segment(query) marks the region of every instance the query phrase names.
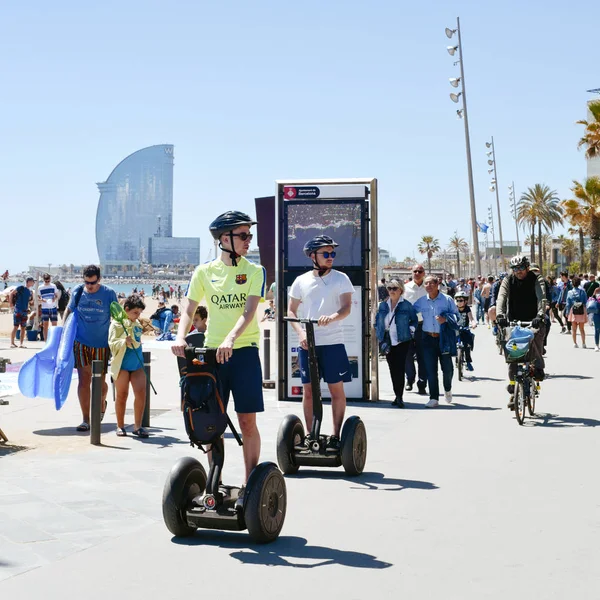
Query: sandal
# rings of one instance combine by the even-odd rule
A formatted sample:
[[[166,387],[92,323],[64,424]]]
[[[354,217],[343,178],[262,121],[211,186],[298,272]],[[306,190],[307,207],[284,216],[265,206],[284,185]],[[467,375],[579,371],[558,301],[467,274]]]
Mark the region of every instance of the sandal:
[[[148,438],[149,436],[148,432],[142,427],[139,428],[132,431],[132,434],[141,438]]]
[[[76,431],[81,432],[86,432],[90,430],[90,426],[87,422],[83,421],[78,427],[77,425]]]
[[[122,437],[127,436],[127,432],[126,432],[125,428],[123,428],[117,427],[116,431],[116,435],[119,437]]]
[[[108,406],[108,402],[106,400],[104,404],[104,408],[101,412],[101,422],[103,421],[105,414],[106,411]]]

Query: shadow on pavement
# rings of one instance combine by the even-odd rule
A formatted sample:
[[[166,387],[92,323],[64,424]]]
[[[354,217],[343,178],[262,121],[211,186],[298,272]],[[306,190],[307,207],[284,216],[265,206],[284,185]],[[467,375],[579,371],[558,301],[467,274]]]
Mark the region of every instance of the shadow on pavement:
[[[172,543],[191,546],[212,546],[236,550],[229,555],[245,564],[259,564],[267,566],[280,566],[309,569],[329,565],[338,565],[355,568],[378,569],[390,568],[393,564],[379,560],[375,556],[360,552],[341,550],[320,546],[309,546],[306,539],[294,536],[281,536],[275,542],[265,545],[254,543],[246,533],[217,532],[208,530],[199,530],[194,537],[186,538],[172,537]]]
[[[496,382],[503,381],[503,379],[496,378],[490,377],[470,375],[471,376],[467,376],[467,379],[469,379],[473,381],[492,381]]]
[[[547,413],[536,413],[534,417],[527,419],[524,424],[529,426],[538,427],[564,428],[565,427],[595,427],[600,426],[600,421],[595,419],[588,418],[568,417]]]
[[[184,440],[167,435],[157,435],[153,429],[154,428],[149,428],[150,437],[146,438],[142,438],[132,435],[127,436],[138,441],[141,443],[158,446],[158,449],[167,448],[177,444],[184,444],[188,445],[190,444],[189,440]]]
[[[387,478],[383,473],[375,472],[364,472],[358,476],[348,476],[342,471],[331,471],[311,469],[301,469],[297,474],[285,476],[291,479],[330,479],[343,480],[353,483],[359,484],[363,487],[357,487],[353,486],[352,489],[360,489],[390,491],[401,491],[405,489],[410,489],[433,490],[440,489],[436,485],[430,482],[415,480],[392,478]]]
[[[553,379],[558,378],[583,380],[588,379],[593,379],[593,377],[591,376],[580,375],[568,374],[563,374],[559,375],[555,374],[551,374],[547,373],[545,377],[548,379]]]
[[[42,436],[78,436],[85,437],[90,435],[89,431],[87,432],[80,432],[76,431],[76,426],[64,426],[66,427],[61,427],[49,429],[36,430],[31,433]],[[102,423],[101,428],[101,433],[104,434],[116,431],[116,424],[106,423]]]

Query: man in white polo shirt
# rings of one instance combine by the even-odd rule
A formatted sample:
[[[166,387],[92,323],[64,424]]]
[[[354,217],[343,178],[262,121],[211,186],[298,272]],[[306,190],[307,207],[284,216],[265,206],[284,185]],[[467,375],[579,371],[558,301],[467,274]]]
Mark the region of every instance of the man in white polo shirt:
[[[51,322],[53,327],[57,326],[58,314],[57,303],[61,294],[56,285],[52,284],[50,274],[46,273],[43,276],[43,285],[39,287],[38,292],[41,301],[42,311],[43,337],[46,342],[48,338],[48,332],[49,322]]]
[[[407,355],[405,368],[406,376],[406,390],[411,391],[417,377],[417,371],[415,368],[415,359],[417,360],[418,370],[418,375],[417,386],[419,394],[426,395],[427,376],[424,358],[422,348],[422,322],[420,321],[416,330]],[[405,284],[404,299],[410,301],[413,306],[418,299],[427,295],[424,283],[424,275],[425,271],[423,265],[417,264],[412,268],[413,276],[412,281]]]
[[[351,381],[351,370],[345,347],[341,321],[350,314],[354,289],[347,275],[332,268],[335,255],[334,248],[339,245],[329,236],[321,235],[310,239],[304,246],[304,253],[314,262],[312,270],[296,278],[289,291],[288,316],[312,319],[318,319],[319,323],[315,331],[315,343],[320,377],[327,383],[331,395],[334,433],[328,440],[328,448],[337,451],[340,446],[340,434],[346,407],[346,399],[343,384]],[[303,387],[303,407],[307,430],[311,431],[313,410],[306,333],[299,323],[290,323],[299,336],[300,349],[298,353]]]

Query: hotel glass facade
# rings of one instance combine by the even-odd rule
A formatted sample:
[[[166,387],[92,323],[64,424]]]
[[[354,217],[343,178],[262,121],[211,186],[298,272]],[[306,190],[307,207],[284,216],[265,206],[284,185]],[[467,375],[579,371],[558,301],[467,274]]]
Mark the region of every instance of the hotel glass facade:
[[[173,145],[156,145],[136,151],[119,163],[105,182],[97,184],[100,194],[96,220],[96,235],[97,249],[101,264],[116,261],[141,261],[149,256],[149,237],[170,238],[172,235],[173,199]]]
[[[154,266],[165,265],[191,264],[195,266],[200,263],[200,238],[174,237],[170,238],[162,237],[151,237],[148,241],[148,262]]]

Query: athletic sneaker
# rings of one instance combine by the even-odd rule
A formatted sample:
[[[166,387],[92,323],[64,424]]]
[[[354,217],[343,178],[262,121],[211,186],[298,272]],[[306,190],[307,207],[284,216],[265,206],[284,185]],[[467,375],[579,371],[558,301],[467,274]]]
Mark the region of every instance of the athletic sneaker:
[[[574,344],[573,348],[576,349],[579,347],[577,343],[574,343]]]
[[[587,349],[587,347],[585,343],[583,343],[582,346],[583,349]]]
[[[246,489],[244,484],[239,490],[238,497],[235,503],[234,508],[239,511],[243,510],[244,496]]]
[[[341,444],[340,443],[340,439],[336,436],[333,435],[328,437],[327,442],[326,451],[331,452],[339,452]]]
[[[439,404],[438,400],[434,399],[430,399],[425,405],[425,407],[430,408],[438,407],[439,405]]]
[[[595,352],[600,352],[600,346],[596,345],[598,346],[595,346]]]
[[[467,370],[469,371],[473,371],[474,369],[472,363],[468,362],[466,365]]]
[[[453,400],[451,391],[446,391],[445,394],[445,401],[450,404],[451,404]]]

